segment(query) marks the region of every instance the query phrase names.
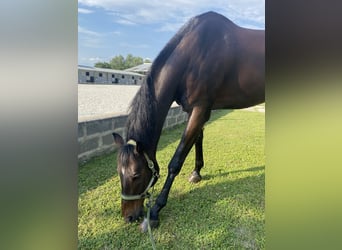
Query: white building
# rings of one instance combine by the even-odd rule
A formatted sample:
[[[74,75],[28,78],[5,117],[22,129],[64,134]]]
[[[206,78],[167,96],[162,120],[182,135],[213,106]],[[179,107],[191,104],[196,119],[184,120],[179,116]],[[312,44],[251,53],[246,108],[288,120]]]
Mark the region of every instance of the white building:
[[[145,76],[141,74],[127,71],[100,68],[78,65],[78,83],[103,84],[116,84],[137,85],[141,85]]]

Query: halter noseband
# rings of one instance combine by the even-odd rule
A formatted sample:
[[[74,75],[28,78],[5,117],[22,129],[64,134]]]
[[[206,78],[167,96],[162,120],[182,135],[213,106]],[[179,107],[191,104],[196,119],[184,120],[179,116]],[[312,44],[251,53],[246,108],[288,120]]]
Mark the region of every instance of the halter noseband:
[[[127,200],[129,201],[147,198],[151,196],[150,195],[148,192],[148,191],[152,186],[155,180],[159,178],[159,174],[155,168],[154,165],[153,161],[151,160],[145,152],[143,152],[145,158],[148,164],[149,169],[152,171],[152,176],[150,181],[148,185],[145,190],[141,194],[137,195],[126,195],[122,193],[121,192],[121,197],[123,200]],[[136,147],[137,145],[136,141],[135,141],[131,139],[127,142],[128,145],[132,145]]]

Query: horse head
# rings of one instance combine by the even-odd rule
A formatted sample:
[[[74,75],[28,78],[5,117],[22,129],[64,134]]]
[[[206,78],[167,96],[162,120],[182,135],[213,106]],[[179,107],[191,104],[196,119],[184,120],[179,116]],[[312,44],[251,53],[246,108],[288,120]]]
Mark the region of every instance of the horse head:
[[[143,216],[144,208],[143,210],[144,199],[149,197],[148,191],[154,184],[158,178],[158,174],[154,167],[153,162],[148,157],[146,153],[144,152],[140,143],[130,139],[125,145],[123,138],[119,135],[113,132],[114,141],[119,147],[117,162],[117,170],[120,177],[121,185],[121,207],[122,215],[126,222],[133,222]]]

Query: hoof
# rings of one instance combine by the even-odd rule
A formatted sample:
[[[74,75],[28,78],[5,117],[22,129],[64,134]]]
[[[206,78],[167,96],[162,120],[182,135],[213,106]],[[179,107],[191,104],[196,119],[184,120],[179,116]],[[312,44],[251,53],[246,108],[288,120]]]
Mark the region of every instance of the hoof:
[[[139,226],[140,230],[143,234],[144,233],[148,231],[148,223],[146,218],[145,217],[143,221]],[[159,221],[157,220],[151,220],[150,218],[150,223],[151,229],[158,227],[159,223]]]
[[[199,174],[195,171],[194,170],[189,178],[189,182],[193,183],[197,183],[201,181],[202,178],[200,174]]]

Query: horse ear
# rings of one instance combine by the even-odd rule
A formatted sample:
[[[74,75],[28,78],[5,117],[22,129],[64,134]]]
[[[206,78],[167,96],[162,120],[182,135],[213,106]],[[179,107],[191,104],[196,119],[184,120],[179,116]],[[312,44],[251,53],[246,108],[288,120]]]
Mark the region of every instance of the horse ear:
[[[124,145],[124,141],[122,137],[118,134],[116,133],[112,133],[114,140],[114,141],[118,146],[122,146]]]

